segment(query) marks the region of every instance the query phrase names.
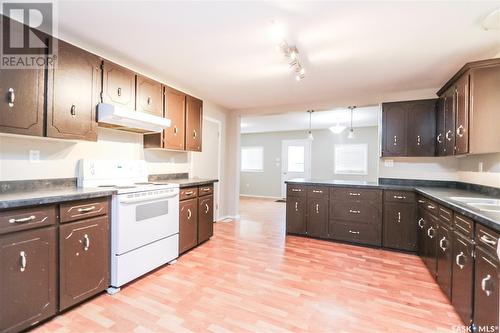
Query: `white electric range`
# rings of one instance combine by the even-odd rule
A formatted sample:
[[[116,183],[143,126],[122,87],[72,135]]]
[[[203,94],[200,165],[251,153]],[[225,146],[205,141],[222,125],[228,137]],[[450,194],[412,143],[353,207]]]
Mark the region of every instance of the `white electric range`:
[[[124,161],[90,160],[80,160],[78,186],[91,188],[102,187],[116,189],[117,193],[112,199],[111,222],[111,286],[107,292],[111,294],[118,292],[123,285],[166,263],[173,262],[178,257],[179,227],[179,188],[177,184],[160,184],[149,182],[146,162],[142,160]]]

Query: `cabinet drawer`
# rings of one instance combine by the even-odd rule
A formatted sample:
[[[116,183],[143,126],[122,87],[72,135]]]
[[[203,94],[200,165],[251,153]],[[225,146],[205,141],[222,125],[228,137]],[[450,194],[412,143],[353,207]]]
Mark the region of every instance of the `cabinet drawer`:
[[[327,187],[308,187],[307,190],[307,196],[311,198],[323,198],[328,199],[329,193],[329,188]]]
[[[414,192],[402,191],[386,191],[388,190],[384,191],[384,200],[387,202],[399,202],[410,203],[414,203],[416,199],[416,195]]]
[[[179,198],[179,200],[184,200],[192,198],[196,198],[198,195],[198,188],[196,187],[189,187],[191,188],[186,188],[180,189]]]
[[[61,223],[69,222],[91,217],[99,216],[103,215],[107,215],[109,210],[108,201],[108,197],[103,197],[105,198],[100,198],[78,201],[60,204],[60,219]]]
[[[347,221],[358,222],[368,224],[381,224],[381,205],[377,203],[365,202],[358,202],[354,201],[350,202],[334,202],[330,204],[331,208],[331,213],[332,218],[340,220]]]
[[[449,225],[452,225],[453,221],[453,211],[447,208],[440,206],[439,207],[439,216],[440,220],[444,222]]]
[[[200,186],[198,190],[199,196],[203,196],[213,194],[213,190],[214,186],[212,185],[206,185],[204,186]]]
[[[473,221],[463,215],[455,214],[454,218],[454,222],[455,230],[460,233],[471,238],[475,237],[474,236],[474,225]]]
[[[302,185],[288,184],[287,187],[287,196],[306,196],[306,187]]]
[[[29,229],[56,224],[55,223],[56,219],[56,206],[44,206],[10,210],[0,212],[0,234]]]
[[[476,244],[484,248],[490,254],[496,257],[500,260],[500,244],[499,246],[500,238],[500,233],[494,231],[480,224],[476,224],[475,240]]]
[[[358,200],[359,201],[381,201],[382,195],[382,190],[370,189],[346,188],[331,188],[331,197],[333,200],[346,201]]]
[[[423,209],[429,212],[435,216],[437,217],[439,214],[439,205],[433,202],[433,201],[423,197],[419,197],[417,201],[419,208]]]
[[[382,236],[380,228],[376,226],[368,224],[364,224],[352,223],[334,220],[330,222],[330,237],[337,240],[347,241],[356,243],[380,246]]]

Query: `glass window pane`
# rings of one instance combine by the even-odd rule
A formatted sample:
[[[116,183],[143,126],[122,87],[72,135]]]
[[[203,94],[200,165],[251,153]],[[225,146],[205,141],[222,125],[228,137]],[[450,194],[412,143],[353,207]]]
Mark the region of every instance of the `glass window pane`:
[[[241,152],[241,171],[263,171],[263,147],[242,147]]]
[[[305,152],[304,146],[300,145],[302,146],[288,146],[288,172],[304,172],[304,168]]]
[[[335,147],[335,174],[349,174],[366,175],[368,172],[368,165],[367,161],[368,155],[368,144],[336,144]]]

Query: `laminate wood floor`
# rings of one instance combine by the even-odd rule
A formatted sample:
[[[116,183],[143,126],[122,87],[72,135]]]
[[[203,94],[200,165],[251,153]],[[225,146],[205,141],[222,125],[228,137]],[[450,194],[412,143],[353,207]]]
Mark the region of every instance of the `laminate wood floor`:
[[[103,294],[59,316],[34,330],[40,332],[211,332],[217,333],[234,332],[398,332],[454,332],[454,327],[463,325],[444,295],[417,256],[374,249],[284,235],[285,222],[285,204],[261,199],[241,199],[241,221],[220,222],[215,225],[215,235],[211,240],[181,257],[175,265],[164,267],[130,284],[113,296]]]

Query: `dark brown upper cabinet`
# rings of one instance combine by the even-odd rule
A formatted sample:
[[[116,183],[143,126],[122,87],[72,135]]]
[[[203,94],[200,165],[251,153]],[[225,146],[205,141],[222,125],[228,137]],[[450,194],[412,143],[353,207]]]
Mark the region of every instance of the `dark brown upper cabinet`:
[[[135,82],[136,76],[134,72],[111,62],[104,60],[102,67],[103,76],[102,89],[102,102],[117,105],[129,110],[134,110],[136,105]]]
[[[137,75],[136,78],[136,110],[140,112],[148,113],[155,116],[162,117],[163,115],[163,96],[162,87],[161,83],[155,81],[141,75]]]
[[[96,108],[99,101],[101,70],[101,58],[65,42],[58,40],[58,60],[57,67],[49,70],[48,87],[47,137],[97,141],[97,131]]]
[[[191,151],[202,151],[202,133],[203,111],[203,102],[198,99],[188,95],[186,98],[186,125],[185,146],[186,150]]]
[[[470,74],[466,73],[457,80],[455,88],[456,121],[455,136],[455,154],[465,154],[469,152],[469,75]]]
[[[445,125],[445,118],[446,112],[445,114],[446,96],[440,96],[437,102],[436,119],[436,156],[446,156],[445,135],[446,130]]]
[[[410,156],[435,156],[436,120],[436,99],[429,99],[427,100],[405,101],[399,102],[383,103],[382,108],[383,114],[382,137],[382,156],[387,157]]]
[[[171,88],[165,86],[164,91],[164,102],[165,118],[171,119],[171,126],[163,131],[163,147],[168,149],[181,150],[185,150],[185,136],[186,112],[185,108],[186,104],[186,94]]]
[[[445,119],[444,142],[444,150],[443,155],[449,156],[450,155],[454,155],[455,151],[455,128],[456,114],[455,109],[456,101],[455,96],[456,96],[454,87],[450,87],[444,94],[445,101],[444,104]]]

